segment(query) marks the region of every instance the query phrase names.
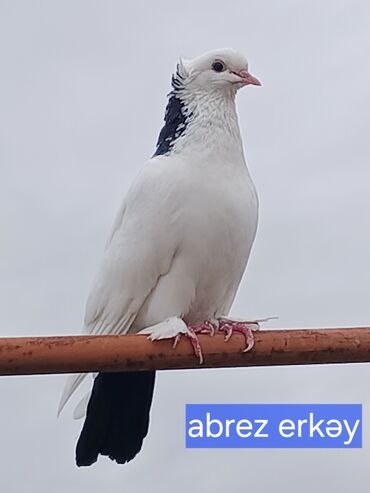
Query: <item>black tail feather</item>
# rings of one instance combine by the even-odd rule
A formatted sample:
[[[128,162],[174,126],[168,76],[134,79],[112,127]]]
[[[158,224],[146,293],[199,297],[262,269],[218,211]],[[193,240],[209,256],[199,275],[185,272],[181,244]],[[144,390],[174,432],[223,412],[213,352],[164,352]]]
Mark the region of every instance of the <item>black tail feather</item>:
[[[94,385],[87,409],[85,421],[76,448],[76,462],[78,466],[88,466],[96,462],[99,454],[109,456],[110,459],[122,464],[133,459],[141,449],[143,441],[148,432],[150,408],[153,394],[155,378],[155,372],[141,372],[101,373],[95,378]]]

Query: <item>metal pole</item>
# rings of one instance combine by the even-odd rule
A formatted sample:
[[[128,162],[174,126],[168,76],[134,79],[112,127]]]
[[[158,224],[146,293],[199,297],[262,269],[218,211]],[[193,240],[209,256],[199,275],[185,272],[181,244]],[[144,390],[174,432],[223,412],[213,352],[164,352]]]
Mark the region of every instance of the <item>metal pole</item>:
[[[255,347],[249,352],[243,354],[244,340],[241,335],[235,333],[227,343],[221,334],[214,336],[203,335],[199,337],[203,350],[205,363],[201,366],[194,355],[189,341],[183,338],[174,350],[170,340],[151,342],[144,336],[135,335],[117,336],[76,336],[54,337],[0,338],[0,375],[14,375],[89,372],[109,372],[157,369],[180,369],[220,367],[233,367],[343,363],[357,363],[370,362],[370,327],[358,328],[281,330],[262,330],[255,333]]]

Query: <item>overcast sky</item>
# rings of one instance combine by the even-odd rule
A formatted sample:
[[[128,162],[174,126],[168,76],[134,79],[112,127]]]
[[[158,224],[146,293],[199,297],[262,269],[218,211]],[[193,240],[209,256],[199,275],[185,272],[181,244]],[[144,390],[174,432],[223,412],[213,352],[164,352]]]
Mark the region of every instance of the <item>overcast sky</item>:
[[[249,318],[277,315],[281,318],[265,327],[311,327],[365,325],[370,323],[369,282],[370,224],[369,93],[370,6],[364,1],[209,1],[27,1],[0,0],[0,334],[4,336],[77,334],[81,329],[86,297],[116,211],[133,177],[153,150],[162,122],[170,76],[179,55],[191,57],[213,48],[233,47],[248,55],[251,72],[264,82],[262,88],[247,87],[238,95],[238,107],[247,160],[260,197],[260,224],[249,266],[232,313]],[[370,479],[370,438],[369,433],[370,365],[322,366],[162,372],[157,379],[150,431],[142,453],[129,465],[119,466],[104,458],[91,468],[78,469],[74,464],[74,446],[82,424],[71,419],[72,405],[58,421],[55,413],[65,376],[9,377],[0,378],[0,460],[1,490],[7,493],[132,492],[266,492],[367,492]],[[364,403],[364,448],[360,450],[185,450],[184,445],[184,404],[193,402]]]

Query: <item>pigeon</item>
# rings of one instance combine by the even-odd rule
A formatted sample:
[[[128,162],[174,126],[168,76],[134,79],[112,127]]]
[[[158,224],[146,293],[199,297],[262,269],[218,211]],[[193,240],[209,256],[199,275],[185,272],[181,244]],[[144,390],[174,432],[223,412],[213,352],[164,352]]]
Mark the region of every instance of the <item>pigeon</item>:
[[[143,167],[131,186],[117,216],[107,242],[102,261],[87,301],[84,324],[86,332],[94,335],[113,334],[145,334],[152,340],[170,338],[176,345],[181,337],[188,338],[201,363],[203,357],[198,335],[221,331],[228,340],[234,332],[244,333],[247,351],[253,346],[253,330],[258,328],[258,321],[246,322],[227,318],[248,261],[256,233],[258,218],[258,197],[246,164],[236,110],[235,99],[237,91],[246,85],[262,85],[249,71],[247,59],[234,49],[219,49],[191,59],[180,59],[174,72],[164,119],[154,154]],[[95,375],[92,391],[77,407],[74,417],[86,416],[76,449],[76,465],[88,466],[97,461],[99,454],[121,464],[131,461],[138,453],[148,432],[150,411],[155,381],[155,371],[100,373]],[[86,375],[69,376],[59,406],[58,415]]]

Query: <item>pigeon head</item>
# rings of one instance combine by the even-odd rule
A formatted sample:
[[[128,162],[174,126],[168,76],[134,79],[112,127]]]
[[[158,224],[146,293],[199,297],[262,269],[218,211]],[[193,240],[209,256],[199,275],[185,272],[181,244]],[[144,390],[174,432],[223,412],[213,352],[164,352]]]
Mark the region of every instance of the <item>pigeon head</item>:
[[[189,60],[182,59],[178,62],[176,71],[172,77],[172,90],[169,94],[164,120],[164,125],[159,135],[154,156],[163,155],[169,155],[180,141],[184,144],[184,137],[198,135],[197,140],[202,140],[200,129],[209,129],[217,123],[225,129],[232,128],[235,135],[239,135],[234,104],[235,95],[238,89],[247,85],[261,85],[260,81],[248,72],[248,61],[243,55],[232,49],[221,49],[209,52]],[[194,138],[189,138],[189,143],[195,143]]]
[[[222,49],[209,52],[190,60],[180,60],[178,67],[177,73],[185,84],[189,87],[213,91],[216,88],[222,88],[236,90],[247,85],[253,85],[260,86],[261,84],[259,80],[248,72],[248,61],[243,55],[232,49]]]

